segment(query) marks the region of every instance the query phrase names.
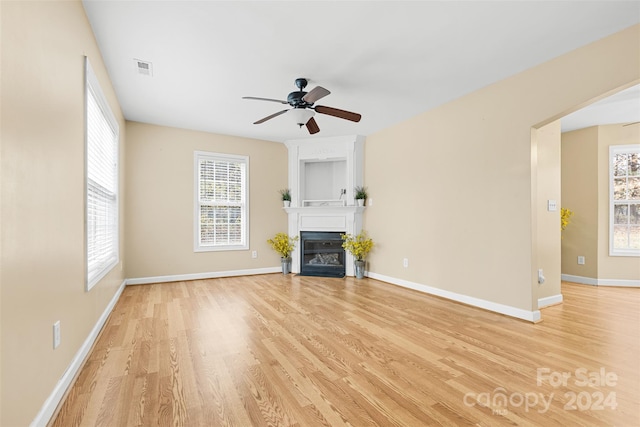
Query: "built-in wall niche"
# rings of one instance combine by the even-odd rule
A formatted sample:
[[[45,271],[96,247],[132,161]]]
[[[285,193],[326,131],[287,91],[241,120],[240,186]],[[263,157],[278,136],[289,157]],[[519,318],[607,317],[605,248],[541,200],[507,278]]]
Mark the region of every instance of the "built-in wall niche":
[[[338,201],[346,201],[346,195],[347,183],[347,163],[346,159],[332,159],[334,160],[314,161],[302,161],[300,166],[301,172],[301,185],[303,206],[315,203],[313,202]]]
[[[363,149],[364,137],[356,135],[285,141],[288,151],[289,186],[292,197],[291,208],[342,206],[354,206],[354,188],[363,185]],[[341,190],[345,190],[345,194],[341,195]],[[321,201],[320,203],[308,202],[310,201]]]

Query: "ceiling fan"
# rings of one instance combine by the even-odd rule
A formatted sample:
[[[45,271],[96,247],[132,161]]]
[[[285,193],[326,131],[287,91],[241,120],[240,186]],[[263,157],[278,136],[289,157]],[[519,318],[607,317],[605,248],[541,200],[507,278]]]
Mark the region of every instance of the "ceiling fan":
[[[243,97],[243,99],[257,100],[275,102],[283,104],[288,104],[292,107],[275,113],[261,119],[252,124],[261,124],[273,118],[288,112],[295,118],[297,124],[301,127],[305,125],[310,134],[318,133],[320,129],[313,117],[315,112],[328,115],[355,122],[359,122],[361,118],[360,114],[326,106],[314,105],[316,101],[330,94],[330,91],[320,86],[318,86],[307,92],[303,91],[309,82],[304,78],[299,78],[295,80],[295,85],[300,90],[289,93],[286,101],[277,99],[254,97]]]

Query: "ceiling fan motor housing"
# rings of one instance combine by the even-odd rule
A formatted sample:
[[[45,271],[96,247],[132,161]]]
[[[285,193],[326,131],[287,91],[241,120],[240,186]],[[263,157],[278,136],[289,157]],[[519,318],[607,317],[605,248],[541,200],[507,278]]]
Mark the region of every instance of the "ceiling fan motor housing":
[[[294,91],[289,94],[287,98],[288,103],[292,106],[298,108],[306,108],[312,105],[306,102],[302,99],[307,93],[308,92],[302,91]]]
[[[307,94],[304,90],[308,83],[307,79],[303,78],[298,78],[295,80],[295,84],[299,89],[299,91],[295,91],[290,93],[287,98],[288,103],[292,106],[296,108],[307,108],[312,106],[314,104],[306,102],[302,98]]]

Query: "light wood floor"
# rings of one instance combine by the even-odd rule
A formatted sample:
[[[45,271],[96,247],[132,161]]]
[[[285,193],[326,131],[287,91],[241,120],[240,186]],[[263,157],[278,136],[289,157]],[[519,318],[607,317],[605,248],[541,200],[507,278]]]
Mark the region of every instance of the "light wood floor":
[[[95,347],[52,425],[59,426],[134,426],[138,425],[215,426],[349,426],[509,425],[538,426],[640,425],[640,290],[563,284],[564,304],[543,309],[543,323],[532,324],[369,279],[327,279],[274,274],[270,275],[126,287]]]

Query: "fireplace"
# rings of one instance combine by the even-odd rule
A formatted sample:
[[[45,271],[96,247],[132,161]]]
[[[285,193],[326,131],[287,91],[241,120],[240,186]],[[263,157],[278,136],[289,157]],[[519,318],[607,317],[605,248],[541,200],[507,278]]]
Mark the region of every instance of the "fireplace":
[[[300,275],[307,276],[339,277],[341,278],[345,276],[345,251],[342,247],[342,240],[340,232],[301,231],[300,236]]]
[[[292,201],[289,207],[283,208],[288,216],[288,234],[303,239],[310,233],[317,233],[305,247],[301,240],[292,253],[292,272],[304,275],[333,276],[338,277],[354,275],[353,257],[350,253],[342,251],[340,233],[358,234],[362,229],[365,206],[356,206],[354,188],[363,185],[363,171],[364,137],[357,134],[333,137],[310,138],[285,141],[288,151],[288,186],[291,190]]]

